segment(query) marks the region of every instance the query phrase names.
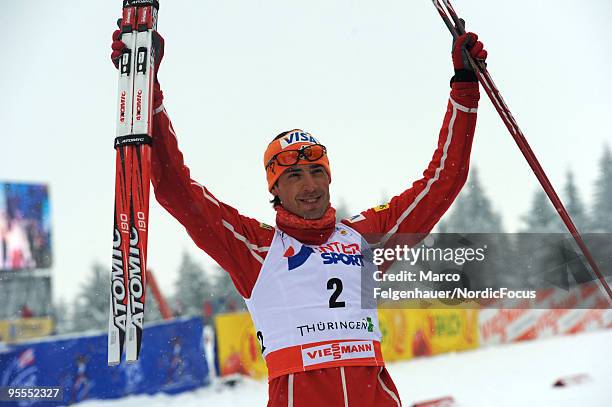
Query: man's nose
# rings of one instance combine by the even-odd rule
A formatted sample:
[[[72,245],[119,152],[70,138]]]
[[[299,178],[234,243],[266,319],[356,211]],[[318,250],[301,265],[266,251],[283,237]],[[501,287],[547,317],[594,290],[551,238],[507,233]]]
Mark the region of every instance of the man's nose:
[[[312,192],[316,189],[316,185],[314,177],[311,174],[307,173],[303,176],[302,181],[302,191],[305,192]]]

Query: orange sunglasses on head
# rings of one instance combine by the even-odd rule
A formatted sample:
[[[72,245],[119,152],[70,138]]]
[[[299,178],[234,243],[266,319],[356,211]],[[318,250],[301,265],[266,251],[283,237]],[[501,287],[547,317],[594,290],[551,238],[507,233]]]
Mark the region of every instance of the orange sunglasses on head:
[[[266,170],[275,163],[274,162],[281,166],[292,166],[298,163],[302,158],[307,161],[311,162],[316,161],[323,157],[326,153],[326,147],[320,144],[301,146],[298,150],[290,150],[282,151],[276,154],[270,159],[266,165]]]

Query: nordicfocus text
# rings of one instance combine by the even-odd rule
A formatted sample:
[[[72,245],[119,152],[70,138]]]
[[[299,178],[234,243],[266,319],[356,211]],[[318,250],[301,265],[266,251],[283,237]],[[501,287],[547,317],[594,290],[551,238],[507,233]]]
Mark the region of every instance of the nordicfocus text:
[[[378,299],[386,299],[395,301],[408,299],[427,300],[443,299],[450,300],[467,300],[490,299],[536,299],[536,290],[511,290],[507,288],[494,289],[488,288],[481,290],[471,290],[466,288],[456,287],[451,290],[432,290],[420,289],[415,287],[407,290],[397,290],[390,288],[386,289],[378,288],[374,288],[374,297]]]

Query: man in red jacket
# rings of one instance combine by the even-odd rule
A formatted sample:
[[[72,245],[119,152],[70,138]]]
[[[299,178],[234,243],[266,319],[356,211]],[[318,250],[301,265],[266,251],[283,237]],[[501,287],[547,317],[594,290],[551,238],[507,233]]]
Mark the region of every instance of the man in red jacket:
[[[279,134],[266,148],[263,163],[276,214],[276,227],[270,226],[240,214],[237,210],[216,198],[206,187],[192,179],[178,147],[176,135],[162,102],[164,97],[156,80],[155,90],[154,141],[152,149],[152,180],[158,202],[184,226],[194,242],[228,272],[238,291],[244,298],[256,328],[269,374],[269,406],[309,407],[314,406],[401,406],[400,397],[384,363],[380,348],[381,337],[376,310],[361,308],[361,268],[363,264],[363,237],[378,236],[377,241],[367,241],[367,245],[383,244],[395,233],[428,233],[454,200],[466,180],[479,96],[477,79],[467,60],[467,53],[483,61],[488,56],[474,33],[468,33],[455,40],[452,53],[455,74],[451,81],[451,92],[437,147],[423,177],[389,202],[337,223],[334,209],[330,204],[329,186],[332,173],[325,146],[314,136],[298,128]],[[124,46],[117,31],[113,34],[112,59],[116,60]],[[159,61],[163,55],[163,39],[157,35]]]

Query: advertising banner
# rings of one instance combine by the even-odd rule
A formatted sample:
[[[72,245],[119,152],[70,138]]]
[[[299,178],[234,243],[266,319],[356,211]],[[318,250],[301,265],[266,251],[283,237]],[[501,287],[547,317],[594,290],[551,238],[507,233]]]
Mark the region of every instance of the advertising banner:
[[[209,374],[203,347],[203,326],[200,318],[194,318],[150,326],[145,329],[142,348],[139,360],[135,363],[125,363],[112,367],[107,366],[107,335],[90,336],[26,343],[8,347],[8,351],[0,354],[0,387],[20,388],[34,386],[60,389],[61,400],[17,400],[9,401],[12,405],[27,406],[39,403],[46,405],[66,405],[90,399],[106,399],[123,397],[134,394],[151,394],[159,392],[174,393],[190,390],[208,384]]]
[[[407,359],[420,356],[428,356],[448,352],[474,349],[479,346],[478,335],[478,311],[473,309],[419,309],[382,309],[378,310],[381,331],[383,335],[382,346],[382,352],[386,362]]]
[[[612,309],[608,308],[607,302],[601,295],[599,287],[595,283],[584,284],[580,290],[560,292],[551,290],[541,290],[537,293],[542,302],[534,309],[510,309],[504,307],[504,302],[500,301],[495,308],[481,310],[479,317],[479,328],[482,345],[490,345],[550,337],[558,335],[571,334],[600,329],[612,328]]]
[[[220,314],[215,317],[215,326],[217,346],[217,356],[221,376],[226,376],[232,374],[242,374],[250,376],[257,379],[262,379],[267,377],[267,368],[264,360],[261,354],[261,347],[256,335],[253,323],[248,312],[239,312],[241,313]]]
[[[526,340],[539,339],[560,335],[571,334],[601,329],[612,329],[612,309],[597,309],[492,309],[482,310],[479,319],[479,329],[482,346],[487,346]]]
[[[0,321],[0,342],[4,342],[11,343],[48,336],[52,334],[54,326],[52,318],[29,318],[27,319],[21,319]]]
[[[48,189],[46,185],[33,184],[8,183],[0,181],[0,271],[12,271],[24,269],[42,269],[51,267],[51,234]]]

